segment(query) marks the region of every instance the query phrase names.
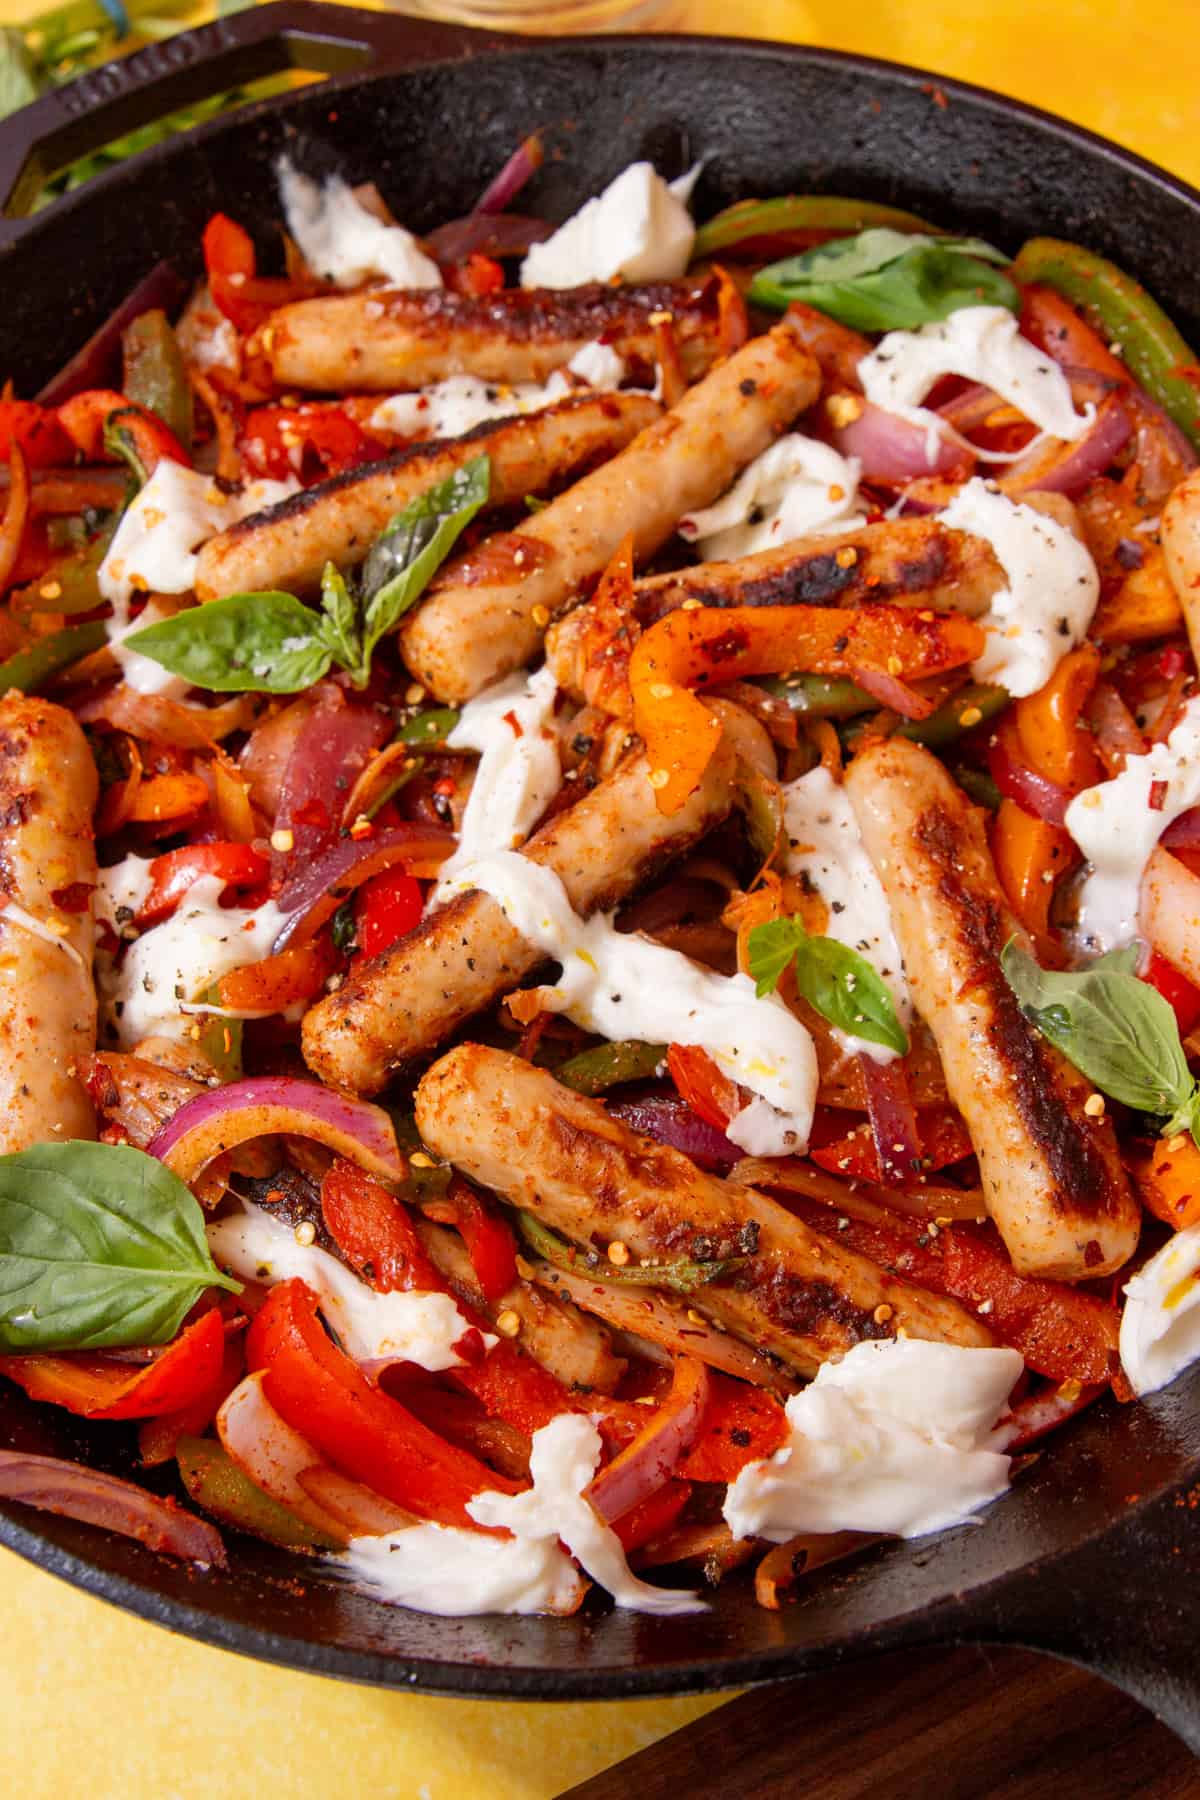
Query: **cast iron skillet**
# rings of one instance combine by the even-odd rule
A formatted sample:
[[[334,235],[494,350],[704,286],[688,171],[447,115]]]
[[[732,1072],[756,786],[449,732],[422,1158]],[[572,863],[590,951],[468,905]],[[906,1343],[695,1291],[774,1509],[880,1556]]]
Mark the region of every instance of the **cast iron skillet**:
[[[332,151],[353,180],[376,179],[404,221],[419,231],[465,210],[520,137],[546,126],[563,155],[548,163],[530,197],[535,209],[560,218],[636,156],[653,155],[669,174],[702,153],[701,215],[742,196],[818,188],[895,202],[1013,248],[1035,231],[1077,239],[1110,255],[1147,282],[1193,340],[1200,339],[1200,196],[1114,145],[995,95],[880,62],[811,50],[705,39],[517,40],[290,0],[189,32],[79,81],[0,126],[0,190],[14,215],[26,211],[43,176],[119,134],[182,104],[290,66],[327,72],[333,79],[236,114],[153,150],[34,218],[0,218],[0,367],[31,393],[161,256],[194,274],[203,222],[218,207],[254,228],[266,255],[278,247],[272,159],[286,141],[310,161]],[[1200,1484],[1200,1368],[1141,1406],[1098,1406],[1069,1428],[982,1525],[883,1550],[813,1580],[800,1604],[775,1615],[757,1609],[747,1583],[729,1582],[706,1615],[673,1621],[598,1609],[568,1621],[433,1618],[386,1608],[327,1583],[265,1545],[230,1536],[230,1572],[205,1575],[111,1535],[16,1506],[0,1510],[0,1542],[91,1592],[201,1640],[299,1668],[372,1683],[461,1695],[577,1699],[716,1689],[800,1673],[874,1651],[938,1642],[985,1641],[1030,1645],[1092,1666],[1145,1702],[1200,1751],[1200,1693],[1192,1596],[1200,1576],[1200,1533],[1192,1516]],[[0,1443],[130,1470],[134,1454],[130,1428],[87,1427],[6,1387],[0,1399]]]

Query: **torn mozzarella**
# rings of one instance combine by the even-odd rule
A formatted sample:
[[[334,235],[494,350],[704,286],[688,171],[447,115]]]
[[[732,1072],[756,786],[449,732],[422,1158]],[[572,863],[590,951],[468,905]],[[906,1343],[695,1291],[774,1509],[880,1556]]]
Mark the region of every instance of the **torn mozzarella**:
[[[1193,1225],[1179,1232],[1153,1256],[1125,1286],[1125,1303],[1118,1340],[1122,1366],[1136,1395],[1141,1396],[1162,1388],[1200,1356],[1200,1225]]]
[[[443,286],[439,266],[421,250],[414,236],[399,225],[387,225],[364,207],[341,176],[331,176],[321,185],[297,170],[285,156],[275,165],[289,232],[314,273],[342,288],[355,288],[374,277],[381,277],[393,286],[406,289],[434,289]]]
[[[592,281],[648,282],[675,278],[685,273],[696,233],[685,199],[656,173],[649,161],[632,164],[599,195],[590,200],[545,242],[531,247],[521,267],[521,286],[568,289]]]
[[[421,436],[440,440],[461,436],[484,422],[539,412],[581,391],[570,374],[599,392],[619,389],[627,370],[622,357],[598,342],[583,346],[566,366],[569,374],[556,369],[544,383],[502,384],[467,375],[450,376],[418,392],[399,394],[382,401],[371,414],[370,429],[400,436]]]
[[[858,459],[842,457],[833,447],[793,432],[781,438],[747,466],[732,488],[712,506],[681,519],[678,532],[688,541],[698,545],[704,560],[731,560],[782,545],[807,534],[838,532],[862,523],[865,516],[857,508],[857,494],[861,465]]]

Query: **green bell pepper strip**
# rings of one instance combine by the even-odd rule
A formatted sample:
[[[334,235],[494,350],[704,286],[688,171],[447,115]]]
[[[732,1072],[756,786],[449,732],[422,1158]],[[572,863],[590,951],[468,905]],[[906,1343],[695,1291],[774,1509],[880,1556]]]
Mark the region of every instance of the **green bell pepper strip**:
[[[42,577],[22,590],[17,599],[18,606],[30,611],[49,611],[71,616],[93,611],[105,602],[99,587],[99,572],[115,533],[117,521],[115,517],[96,538],[82,549],[59,559],[48,568]]]
[[[569,1244],[527,1212],[517,1211],[516,1216],[519,1229],[528,1247],[544,1260],[567,1273],[575,1273],[602,1284],[667,1288],[685,1295],[694,1293],[745,1263],[745,1256],[702,1262],[685,1259],[665,1263],[614,1265],[594,1251],[590,1254]]]
[[[554,1071],[555,1079],[575,1092],[594,1097],[617,1084],[655,1078],[666,1058],[666,1046],[634,1040],[624,1040],[600,1045],[571,1057]]]
[[[399,726],[396,736],[399,741],[414,745],[427,745],[443,742],[458,722],[460,715],[458,708],[432,708],[416,714]]]
[[[242,1058],[244,1029],[242,1020],[225,1018],[218,1013],[195,1015],[195,1022],[199,1029],[199,1035],[195,1042],[200,1053],[212,1066],[222,1084],[241,1078],[243,1071]],[[203,991],[198,1004],[209,1003],[219,1008],[219,983],[214,983]]]
[[[14,687],[31,694],[58,672],[104,646],[108,636],[106,625],[102,620],[67,628],[39,639],[35,644],[0,663],[0,694]]]
[[[999,810],[1003,797],[999,788],[989,773],[968,765],[958,764],[951,771],[959,785],[972,799],[990,811],[995,812]]]
[[[891,227],[901,231],[934,232],[936,228],[916,215],[890,206],[858,199],[820,195],[798,195],[765,200],[747,199],[722,211],[698,229],[693,248],[693,261],[750,239],[796,232],[836,235],[851,235],[872,227]]]
[[[899,726],[895,735],[904,737],[933,749],[943,748],[957,740],[963,733],[992,718],[1001,712],[1010,699],[1007,689],[990,684],[972,683],[960,689],[942,706],[924,720],[906,720]]]
[[[217,1441],[185,1436],[178,1441],[176,1456],[181,1480],[192,1501],[229,1526],[289,1549],[306,1551],[333,1550],[343,1547],[305,1522],[260,1489],[248,1478]]]
[[[1019,284],[1044,284],[1081,309],[1090,324],[1109,342],[1119,346],[1122,358],[1135,380],[1185,434],[1196,449],[1200,449],[1200,390],[1181,372],[1184,368],[1198,369],[1196,355],[1155,300],[1133,278],[1107,260],[1075,244],[1051,238],[1035,238],[1025,243],[1009,272]]]
[[[850,679],[806,673],[760,679],[755,684],[774,697],[784,700],[794,712],[810,717],[847,718],[866,711],[878,710],[878,703],[872,696]]]
[[[441,1162],[428,1150],[418,1132],[412,1109],[388,1108],[398,1143],[408,1164],[408,1173],[404,1184],[396,1190],[398,1197],[417,1207],[444,1196],[454,1177],[454,1169],[447,1163]]]
[[[123,364],[123,392],[129,400],[153,412],[166,424],[186,450],[191,451],[193,434],[193,397],[185,363],[174,332],[162,309],[154,309],[140,315],[126,329],[122,338]]]

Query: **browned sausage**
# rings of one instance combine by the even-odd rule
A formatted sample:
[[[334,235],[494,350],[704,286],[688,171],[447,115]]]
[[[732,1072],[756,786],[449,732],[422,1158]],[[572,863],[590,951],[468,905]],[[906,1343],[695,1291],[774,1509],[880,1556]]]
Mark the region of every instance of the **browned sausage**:
[[[637,1134],[609,1115],[603,1105],[565,1089],[547,1072],[505,1052],[465,1043],[444,1056],[424,1075],[416,1094],[416,1122],[425,1142],[476,1179],[581,1245],[621,1243],[631,1258],[658,1260],[743,1258],[735,1271],[696,1291],[695,1308],[805,1374],[865,1339],[891,1338],[897,1333],[965,1345],[990,1344],[990,1333],[957,1303],[914,1286],[804,1226],[783,1207],[755,1190],[700,1172],[685,1155]]]
[[[261,338],[278,383],[320,390],[390,391],[421,388],[458,373],[504,383],[541,382],[588,344],[600,340],[623,357],[651,369],[656,359],[655,319],[671,318],[685,376],[695,380],[716,360],[722,336],[719,277],[712,275],[626,288],[599,283],[564,290],[512,289],[477,297],[438,290],[381,290],[301,301],[280,309],[269,320]]]
[[[818,368],[785,322],[732,355],[619,454],[524,523],[519,532],[522,562],[491,571],[472,553],[448,565],[401,630],[402,653],[415,676],[443,701],[460,703],[505,674],[524,665],[539,650],[546,625],[597,578],[628,533],[633,535],[635,554],[644,559],[666,540],[683,514],[708,504],[815,398],[819,382]]]
[[[1111,1121],[1084,1112],[1092,1087],[1024,1018],[1000,968],[999,952],[1018,928],[1009,913],[991,861],[980,816],[935,757],[919,746],[896,737],[868,749],[851,764],[845,783],[867,850],[885,887],[915,1006],[935,1034],[951,1098],[964,1115],[979,1161],[984,1197],[1018,1272],[1070,1280],[1100,1276],[1120,1267],[1136,1247],[1141,1213],[1122,1168]]]
[[[316,588],[327,560],[344,569],[360,563],[387,524],[405,505],[482,453],[490,458],[490,504],[507,505],[556,486],[619,451],[662,411],[649,396],[631,393],[571,398],[539,414],[484,425],[454,441],[419,445],[362,468],[338,475],[241,521],[206,542],[199,554],[195,591],[203,602],[235,593],[274,590],[303,593]]]
[[[37,1143],[94,1136],[94,1111],[80,1071],[96,1045],[97,1005],[92,973],[94,934],[91,904],[98,877],[92,824],[98,789],[95,765],[84,734],[70,713],[46,701],[13,692],[0,701],[0,1019],[0,1154],[25,1149]]]
[[[392,948],[352,969],[343,986],[310,1008],[303,1021],[302,1044],[308,1064],[323,1081],[364,1095],[379,1091],[397,1067],[435,1045],[457,1025],[514,988],[541,959],[541,952],[519,935],[493,897],[473,890],[453,898]],[[583,915],[615,905],[654,869],[701,838],[727,815],[732,804],[736,754],[728,743],[721,744],[700,786],[680,811],[668,818],[657,813],[644,756],[632,755],[569,810],[554,818],[529,841],[525,854],[560,876],[572,906]]]

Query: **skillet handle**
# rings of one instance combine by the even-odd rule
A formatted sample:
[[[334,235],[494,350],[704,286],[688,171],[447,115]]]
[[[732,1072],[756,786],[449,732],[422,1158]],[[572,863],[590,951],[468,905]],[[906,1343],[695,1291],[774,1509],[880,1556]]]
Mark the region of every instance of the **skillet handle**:
[[[127,133],[232,88],[291,69],[337,75],[364,69],[383,70],[463,58],[496,43],[492,35],[432,21],[305,0],[278,0],[175,35],[87,73],[0,122],[0,245],[20,236],[23,220],[47,181],[64,168]]]

